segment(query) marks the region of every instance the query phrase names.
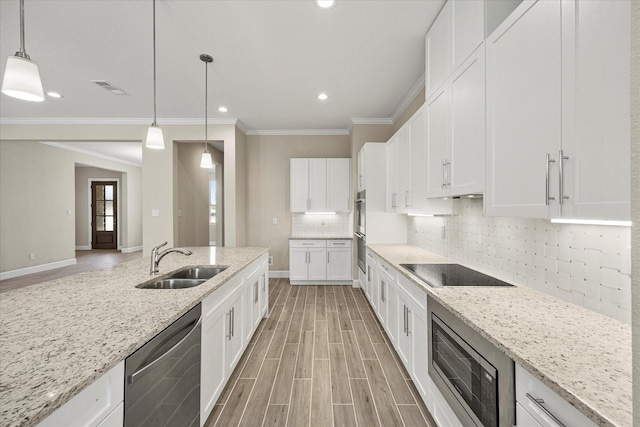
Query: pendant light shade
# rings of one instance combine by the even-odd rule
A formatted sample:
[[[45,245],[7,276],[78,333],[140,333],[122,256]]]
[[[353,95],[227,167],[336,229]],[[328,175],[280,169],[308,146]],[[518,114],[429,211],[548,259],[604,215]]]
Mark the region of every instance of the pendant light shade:
[[[41,102],[45,99],[39,72],[38,67],[30,58],[25,49],[24,32],[24,0],[20,0],[20,50],[13,56],[8,57],[5,70],[2,87],[2,93],[15,98],[30,101]]]
[[[209,55],[205,54],[201,54],[200,58],[205,64],[205,140],[204,144],[205,146],[205,150],[201,157],[200,167],[209,169],[213,167],[213,164],[211,155],[208,151],[208,64],[212,62],[213,58]]]
[[[158,125],[156,119],[157,114],[156,113],[157,108],[156,93],[157,93],[156,86],[156,17],[155,0],[153,0],[153,83],[154,87],[153,91],[154,95],[154,120],[148,129],[145,145],[147,148],[156,149],[164,149],[165,147],[162,129]]]

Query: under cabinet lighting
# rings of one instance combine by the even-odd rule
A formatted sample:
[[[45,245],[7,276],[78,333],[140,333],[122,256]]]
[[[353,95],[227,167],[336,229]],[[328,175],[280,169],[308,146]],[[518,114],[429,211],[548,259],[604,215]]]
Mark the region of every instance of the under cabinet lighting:
[[[334,215],[337,213],[335,212],[306,212],[303,214],[308,215]]]
[[[425,214],[413,213],[409,213],[406,215],[413,217],[434,217],[434,215],[432,214]]]
[[[632,221],[624,221],[602,220],[593,220],[571,219],[550,219],[551,223],[571,224],[590,225],[620,226],[631,227],[632,225]]]

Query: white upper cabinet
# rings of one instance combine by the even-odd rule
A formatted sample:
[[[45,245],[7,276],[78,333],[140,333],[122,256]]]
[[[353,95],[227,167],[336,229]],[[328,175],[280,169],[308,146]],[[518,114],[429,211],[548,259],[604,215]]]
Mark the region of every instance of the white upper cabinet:
[[[451,135],[450,128],[450,91],[441,88],[427,103],[427,122],[428,120],[426,157],[427,161],[426,182],[426,193],[427,197],[444,197],[447,193],[445,172],[447,152],[450,145],[450,139]]]
[[[409,147],[410,151],[409,166],[409,172],[410,192],[408,196],[408,213],[424,213],[425,206],[426,166],[425,168],[426,158],[427,124],[426,106],[422,106],[409,122],[410,132],[410,142]]]
[[[443,7],[440,13],[429,30],[426,37],[426,92],[427,98],[431,97],[460,65],[480,46],[484,39],[484,2],[480,1],[454,0],[449,0]]]
[[[387,172],[386,177],[386,211],[390,213],[398,212],[398,171],[398,138],[395,134],[386,144],[386,168]]]
[[[396,168],[397,180],[396,184],[397,192],[397,208],[396,212],[403,213],[407,213],[409,208],[410,188],[411,183],[410,181],[411,135],[411,127],[405,124],[397,133],[397,148],[396,159],[397,163]]]
[[[629,52],[630,40],[629,2],[596,0],[565,1],[555,0],[539,1],[529,0],[524,2],[487,38],[487,183],[485,195],[486,215],[541,218],[628,220],[630,202],[629,152],[630,144],[629,130],[630,78]]]
[[[350,192],[351,186],[350,159],[302,158],[291,158],[290,163],[290,202],[291,212],[351,212]]]
[[[343,212],[347,212],[351,211],[351,171],[350,164],[351,160],[347,158],[331,158],[326,160],[327,190],[327,211]]]

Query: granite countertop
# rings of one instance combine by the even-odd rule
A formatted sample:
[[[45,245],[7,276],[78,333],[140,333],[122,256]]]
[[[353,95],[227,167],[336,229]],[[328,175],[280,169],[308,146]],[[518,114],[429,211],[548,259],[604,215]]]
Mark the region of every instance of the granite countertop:
[[[400,267],[400,263],[445,263],[454,261],[414,246],[376,244],[367,246],[440,303],[600,426],[622,427],[632,425],[632,377],[631,326],[579,306],[565,302],[535,290],[520,286],[492,288],[471,287],[432,288],[405,269]]]
[[[303,235],[293,235],[289,237],[289,240],[353,240],[353,236],[345,235],[314,234],[313,234],[307,234]]]
[[[174,290],[139,289],[134,286],[149,280],[149,260],[145,257],[103,270],[97,270],[34,285],[0,294],[0,426],[33,426],[128,356],[267,251],[267,248],[228,248],[192,247],[193,254],[187,257],[176,253],[169,254],[161,260],[159,277],[186,266],[210,265],[229,266],[223,272],[197,287]]]

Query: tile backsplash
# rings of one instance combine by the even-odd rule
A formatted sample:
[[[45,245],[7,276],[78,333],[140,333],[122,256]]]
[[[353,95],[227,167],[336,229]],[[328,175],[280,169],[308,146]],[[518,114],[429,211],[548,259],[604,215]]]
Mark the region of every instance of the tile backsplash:
[[[309,235],[313,236],[317,235],[348,236],[352,236],[352,217],[351,213],[324,214],[307,215],[298,213],[292,213],[291,221],[292,231],[292,236],[304,236]]]
[[[408,243],[446,256],[464,264],[518,285],[527,286],[627,323],[631,322],[631,262],[630,252],[631,238],[630,227],[554,224],[546,220],[494,217],[483,216],[482,200],[464,200],[460,199],[460,215],[428,218],[422,217],[408,217]]]

